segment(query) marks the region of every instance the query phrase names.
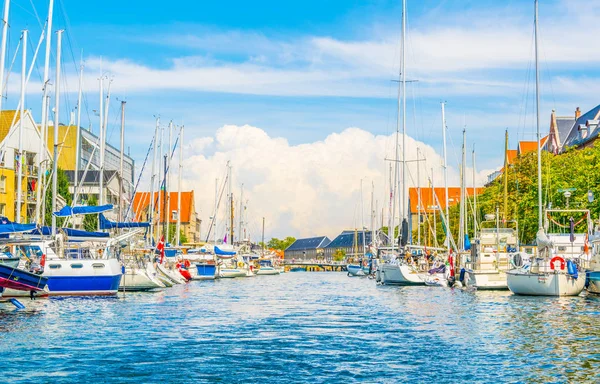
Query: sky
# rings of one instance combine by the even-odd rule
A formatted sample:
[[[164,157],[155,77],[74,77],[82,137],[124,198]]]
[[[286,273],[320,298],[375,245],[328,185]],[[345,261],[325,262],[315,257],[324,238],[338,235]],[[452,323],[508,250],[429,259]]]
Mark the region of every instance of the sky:
[[[370,189],[378,212],[389,207],[389,159],[394,157],[401,37],[401,1],[381,0],[230,1],[225,4],[218,2],[179,1],[170,3],[107,0],[95,3],[64,0],[56,2],[53,30],[64,29],[60,121],[68,123],[77,101],[79,61],[84,63],[82,126],[98,131],[99,78],[102,73],[111,92],[107,136],[111,143],[118,144],[120,100],[126,100],[126,144],[139,172],[152,139],[157,115],[165,128],[171,119],[178,128],[184,124],[183,187],[195,190],[196,206],[203,221],[203,234],[214,205],[215,177],[224,182],[227,161],[231,161],[235,199],[239,200],[243,183],[248,231],[258,237],[261,218],[266,217],[266,237],[327,235],[332,237],[344,229],[370,223]],[[533,19],[533,1],[421,1],[408,1],[406,51],[407,104],[406,121],[406,159],[417,159],[417,147],[426,160],[419,169],[421,186],[428,184],[428,174],[438,186],[442,179],[442,128],[440,102],[446,102],[449,181],[458,184],[462,131],[466,129],[467,147],[476,151],[478,184],[502,164],[504,130],[509,130],[510,144],[515,149],[518,141],[535,138]],[[600,84],[600,51],[596,50],[600,0],[541,0],[540,5],[540,108],[542,133],[548,132],[550,112],[555,109],[558,115],[572,115],[577,106],[585,112],[599,103],[592,90]],[[22,28],[31,31],[28,45],[29,65],[47,15],[47,1],[11,1],[7,68],[11,68],[3,108],[14,108],[19,99],[20,57],[16,50]],[[27,87],[26,105],[39,120],[44,50],[42,45]],[[406,186],[416,186],[417,163],[410,163]],[[148,187],[149,165],[142,172],[142,188]],[[225,232],[222,209],[217,235]],[[53,33],[53,59],[57,38]],[[52,61],[51,88],[55,75]]]

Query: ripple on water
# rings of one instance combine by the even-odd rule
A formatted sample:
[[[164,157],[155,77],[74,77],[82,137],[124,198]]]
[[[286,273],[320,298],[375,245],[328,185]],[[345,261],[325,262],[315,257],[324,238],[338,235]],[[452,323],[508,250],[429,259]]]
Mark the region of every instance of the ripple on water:
[[[4,360],[2,381],[76,383],[88,381],[119,382],[315,382],[497,382],[501,381],[594,382],[600,369],[600,341],[598,323],[600,298],[592,295],[573,298],[535,298],[514,296],[507,292],[470,292],[429,287],[382,287],[365,278],[350,278],[338,273],[295,273],[283,275],[193,283],[154,293],[128,293],[115,298],[67,298],[25,302],[27,310],[14,312],[7,304],[0,304],[0,350]]]

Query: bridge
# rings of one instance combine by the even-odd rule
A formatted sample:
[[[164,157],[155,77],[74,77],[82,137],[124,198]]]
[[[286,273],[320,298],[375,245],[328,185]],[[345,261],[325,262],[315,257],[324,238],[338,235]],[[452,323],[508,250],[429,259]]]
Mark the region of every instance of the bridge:
[[[283,264],[284,266],[284,270],[288,272],[300,272],[304,271],[311,272],[342,272],[347,271],[346,267],[346,263],[324,262],[314,261],[297,261],[285,260]]]

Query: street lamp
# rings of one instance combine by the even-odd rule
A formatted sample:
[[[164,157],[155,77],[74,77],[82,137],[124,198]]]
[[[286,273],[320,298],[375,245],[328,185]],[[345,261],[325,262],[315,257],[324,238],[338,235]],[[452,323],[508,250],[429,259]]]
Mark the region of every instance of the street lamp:
[[[564,195],[566,199],[566,208],[569,208],[569,199],[571,196],[571,192],[568,190],[564,192]]]

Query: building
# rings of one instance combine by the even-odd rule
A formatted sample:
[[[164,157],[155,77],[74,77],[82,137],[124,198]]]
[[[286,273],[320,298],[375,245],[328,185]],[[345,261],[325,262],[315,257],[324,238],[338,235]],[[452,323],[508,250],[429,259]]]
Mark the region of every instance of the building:
[[[324,255],[326,259],[332,259],[337,251],[340,250],[345,253],[346,257],[359,257],[363,255],[363,231],[349,230],[345,230],[327,245],[324,249]],[[367,246],[371,243],[372,232],[367,230],[364,234],[364,239]]]
[[[298,239],[287,248],[284,253],[284,258],[287,260],[309,260],[324,256],[324,248],[332,241],[326,236],[322,236],[316,237]]]
[[[431,188],[432,187],[420,188],[420,200],[419,197],[419,188],[410,187],[409,190],[409,212],[411,228],[416,229],[418,224],[419,211],[421,212],[421,216],[422,223],[425,219],[425,215],[428,215],[445,211],[446,206],[445,203],[446,199],[445,188],[441,187]],[[448,206],[450,207],[460,203],[461,187],[448,187]],[[466,193],[468,198],[472,197],[474,193],[481,194],[485,188],[466,188]]]
[[[592,146],[594,142],[598,139],[600,131],[600,104],[586,113],[577,117],[561,148],[559,153],[571,147],[580,148],[584,148]]]
[[[181,227],[187,239],[187,243],[197,243],[201,241],[201,221],[195,209],[194,191],[189,191],[180,193],[181,199]],[[173,224],[177,224],[178,206],[178,192],[171,192],[167,195],[162,190],[159,195],[156,191],[153,196],[155,204],[155,225],[158,223],[161,227],[165,224],[164,209],[167,196],[170,202],[169,206],[168,223]],[[150,205],[150,192],[137,192],[134,197],[133,202],[133,221],[138,222],[149,221]],[[158,213],[158,206],[159,202],[161,206],[160,213]]]
[[[516,150],[508,149],[506,153],[508,166],[512,166],[517,158],[531,152],[536,152],[538,148],[537,141],[520,141],[518,144],[518,149]],[[492,173],[488,175],[488,179],[487,184],[490,184],[503,174],[504,164],[501,169]],[[542,150],[548,150],[551,137],[549,135],[542,138],[540,142]]]
[[[75,182],[75,171],[69,170],[64,172],[69,180],[69,191],[73,197],[78,193],[78,205],[87,205],[90,198],[94,198],[99,205],[100,179],[100,171],[96,170],[80,171],[78,177],[79,188],[76,192]],[[103,176],[104,204],[111,204],[118,208],[119,200],[119,192],[120,183],[117,171],[104,171]],[[118,220],[118,209],[104,213],[109,220]],[[123,209],[126,211],[131,201],[123,193]],[[74,224],[77,228],[82,222],[82,218],[78,218],[81,220],[75,220]]]
[[[20,112],[13,110],[8,110],[0,112],[0,215],[6,217],[13,222],[16,218],[18,172],[20,164],[24,165],[22,169],[22,195],[21,222],[33,222],[35,218],[38,169],[37,164],[39,160],[38,155],[40,149],[41,139],[39,130],[29,110],[24,112],[23,127],[21,140],[22,146],[22,155],[19,154],[19,138]],[[47,152],[46,157],[51,155]]]
[[[58,162],[58,167],[66,171],[75,171],[76,165],[76,156],[78,146],[80,155],[79,168],[80,171],[84,171],[89,163],[88,171],[98,171],[100,168],[100,160],[99,141],[98,137],[88,130],[84,129],[80,129],[80,139],[78,144],[77,139],[77,131],[76,126],[70,125],[59,125],[60,156]],[[118,179],[118,174],[109,171],[120,172],[120,150],[107,143],[105,146],[104,164],[105,180],[109,174],[111,178],[116,176]],[[133,159],[124,153],[123,178],[123,187],[124,195],[128,197],[132,195],[134,186],[134,182],[135,164]],[[118,201],[118,183],[116,188],[111,188],[105,196],[104,204],[113,201]],[[51,152],[53,151],[54,139],[54,126],[49,123],[47,140],[48,146]],[[70,189],[74,190],[74,179],[71,179]],[[96,174],[95,178],[99,180]],[[70,175],[74,176],[74,172]]]
[[[555,110],[552,110],[550,124],[550,129],[548,137],[548,151],[549,151],[555,154],[562,152],[564,143],[568,136],[576,121],[581,115],[580,107],[577,107],[574,116],[564,116],[562,117],[556,116]]]

